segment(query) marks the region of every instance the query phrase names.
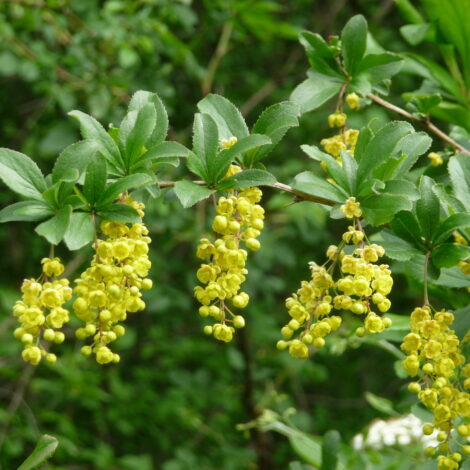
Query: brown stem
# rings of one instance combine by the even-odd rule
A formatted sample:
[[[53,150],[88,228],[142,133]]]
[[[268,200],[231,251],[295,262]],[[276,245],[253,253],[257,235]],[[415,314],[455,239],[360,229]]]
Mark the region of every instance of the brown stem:
[[[237,347],[241,354],[244,360],[244,365],[242,389],[242,400],[247,416],[247,421],[254,421],[259,417],[260,413],[256,406],[255,395],[255,387],[253,377],[253,365],[246,328],[241,328],[237,335]],[[274,470],[275,468],[272,459],[272,450],[270,447],[269,436],[255,427],[250,430],[250,435],[255,452],[257,456],[257,470]]]
[[[216,71],[219,66],[222,59],[228,51],[229,42],[232,34],[233,29],[233,25],[231,21],[227,21],[223,26],[221,34],[219,40],[214,53],[210,60],[207,71],[206,75],[203,80],[201,84],[201,91],[204,96],[211,92]]]
[[[32,378],[36,368],[29,364],[24,370],[18,382],[18,385],[14,393],[6,411],[6,415],[3,420],[3,424],[2,428],[0,432],[0,451],[1,451],[7,435],[8,430],[12,420],[15,415],[18,408],[21,403],[26,392],[29,384]]]
[[[421,124],[429,131],[433,133],[441,139],[456,149],[460,153],[465,155],[470,156],[470,151],[466,149],[461,145],[440,129],[433,124],[428,117],[421,119],[417,117],[405,110],[385,100],[378,96],[372,94],[368,94],[367,97],[369,98],[377,104],[386,108],[402,116],[411,121],[417,122]]]
[[[428,289],[428,272],[429,260],[431,253],[432,252],[428,251],[425,256],[424,271],[424,276],[423,280],[424,286],[424,306],[429,306]]]
[[[278,182],[268,186],[281,191],[289,193],[295,196],[299,201],[299,202],[304,201],[316,202],[317,203],[329,206],[333,206],[339,203],[341,201],[335,201],[324,198],[319,197],[310,195],[302,191],[295,189],[288,185]],[[159,184],[160,188],[165,188],[174,187],[176,182],[172,181],[160,181]],[[193,183],[200,185],[206,185],[205,181],[193,181]]]

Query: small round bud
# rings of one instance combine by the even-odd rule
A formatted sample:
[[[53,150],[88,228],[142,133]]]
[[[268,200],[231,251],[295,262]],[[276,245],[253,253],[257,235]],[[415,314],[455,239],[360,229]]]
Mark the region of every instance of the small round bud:
[[[65,339],[65,337],[64,333],[60,332],[55,332],[55,335],[54,342],[58,344],[62,343]]]
[[[203,330],[206,335],[211,335],[213,332],[213,327],[209,325],[206,325]]]
[[[434,431],[434,427],[430,424],[425,424],[422,429],[424,435],[429,435],[433,434]]]
[[[207,306],[201,306],[198,311],[200,315],[200,316],[205,317],[209,316],[209,307]]]
[[[417,382],[412,382],[408,385],[408,389],[410,393],[418,394],[421,390],[421,387],[419,383]]]
[[[295,331],[296,330],[300,328],[300,325],[298,321],[294,319],[293,319],[289,321],[288,325],[290,329]]]
[[[311,334],[307,333],[302,338],[302,342],[306,344],[312,344],[314,340],[313,336]]]
[[[245,321],[243,317],[239,315],[238,315],[234,317],[233,322],[233,326],[236,328],[243,328],[245,325]]]
[[[121,337],[125,334],[125,330],[124,326],[120,325],[117,325],[113,327],[113,331],[115,334],[117,338]]]
[[[364,327],[358,327],[355,332],[356,336],[360,337],[364,337],[366,332]]]
[[[426,456],[431,457],[436,453],[436,449],[434,447],[428,446],[430,447],[426,447],[425,451],[424,451]]]
[[[32,344],[34,338],[31,334],[27,333],[26,333],[22,335],[21,340],[24,344]]]
[[[80,350],[81,354],[85,356],[90,356],[92,354],[92,350],[91,346],[83,346]]]
[[[142,280],[141,288],[144,290],[148,290],[152,289],[153,285],[153,281],[151,279],[147,278],[146,278]]]
[[[45,330],[43,334],[43,337],[46,341],[53,342],[55,338],[55,333],[53,329],[48,328],[48,329]]]
[[[55,363],[57,360],[57,356],[55,354],[51,353],[47,353],[45,357],[46,361],[51,364]]]
[[[250,238],[246,240],[246,247],[252,251],[258,251],[261,245],[259,241],[257,239],[253,238]]]
[[[110,320],[111,320],[111,313],[109,310],[105,309],[100,312],[99,317],[101,321],[106,322]]]
[[[320,338],[315,338],[313,341],[313,345],[317,348],[323,348],[321,347],[325,346],[325,340],[323,338],[319,337]]]

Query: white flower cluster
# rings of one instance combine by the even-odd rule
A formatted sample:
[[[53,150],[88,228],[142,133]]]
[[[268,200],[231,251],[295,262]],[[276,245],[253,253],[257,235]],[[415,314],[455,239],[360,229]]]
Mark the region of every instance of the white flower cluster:
[[[439,443],[436,438],[437,431],[430,435],[424,435],[422,429],[424,423],[418,418],[411,414],[385,420],[374,420],[363,433],[358,434],[353,438],[352,445],[354,449],[359,450],[367,448],[378,450],[388,446],[405,446],[411,444],[422,444],[423,447],[431,446],[435,446]]]

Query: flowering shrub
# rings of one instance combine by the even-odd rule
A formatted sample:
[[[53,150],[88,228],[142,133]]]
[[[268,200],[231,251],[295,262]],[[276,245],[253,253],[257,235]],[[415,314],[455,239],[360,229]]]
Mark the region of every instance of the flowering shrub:
[[[212,319],[202,330],[222,342],[230,342],[236,330],[245,326],[245,319],[237,310],[248,307],[249,297],[241,285],[250,282],[246,265],[249,252],[260,250],[265,211],[262,205],[262,186],[292,194],[296,200],[328,206],[332,219],[346,219],[347,229],[338,242],[327,249],[325,264],[310,263],[311,278],[285,301],[289,316],[276,347],[304,360],[326,345],[332,332],[361,338],[394,330],[389,297],[394,283],[393,270],[383,259],[413,262],[424,292],[410,316],[409,331],[402,339],[403,368],[414,380],[408,388],[432,414],[432,424],[423,425],[424,435],[435,435],[439,444],[427,447],[426,454],[437,457],[438,470],[457,469],[470,452],[470,365],[468,361],[468,308],[459,313],[433,307],[430,285],[451,270],[467,288],[470,260],[470,157],[468,133],[457,141],[435,126],[431,118],[444,116],[439,96],[415,92],[406,111],[384,100],[391,80],[403,65],[403,57],[388,52],[374,53],[367,49],[367,23],[362,16],[352,17],[340,35],[325,41],[320,35],[304,31],[300,36],[312,67],[308,78],[294,89],[289,100],[265,109],[250,131],[240,111],[224,97],[209,93],[199,104],[194,119],[192,149],[166,139],[169,125],[164,105],[155,93],[140,91],[134,94],[120,126],[106,130],[96,119],[78,110],[68,113],[79,122],[83,140],[70,145],[58,156],[51,174],[44,177],[37,165],[24,154],[4,148],[0,149],[0,176],[6,185],[24,199],[1,210],[0,221],[41,222],[34,230],[51,244],[51,256],[43,259],[40,278],[24,280],[21,299],[12,309],[20,324],[13,334],[24,344],[22,358],[36,366],[44,359],[53,364],[57,358],[46,343],[62,343],[66,337],[60,329],[69,321],[71,311],[85,324],[76,330],[77,339],[91,339],[80,351],[86,356],[93,355],[99,364],[119,363],[120,358],[108,345],[123,336],[128,315],[145,310],[142,290],[153,289],[148,253],[151,240],[143,220],[145,207],[155,203],[162,189],[171,187],[185,209],[205,199],[213,200],[215,213],[212,225],[215,241],[202,237],[194,255],[204,261],[195,275],[201,284],[194,288],[201,318]],[[325,119],[337,134],[320,140],[321,147],[303,144],[301,148],[316,164],[295,177],[291,185],[280,183],[270,171],[267,157],[291,127],[299,126],[299,117],[336,97],[336,110]],[[428,132],[416,131],[408,121],[392,121],[377,129],[372,124],[361,129],[350,129],[344,104],[358,112],[374,102],[424,126]],[[89,265],[71,287],[61,260],[54,256],[54,247],[62,241],[71,252],[90,244],[95,252]],[[160,182],[158,169],[163,164],[178,165],[181,159],[194,177]],[[430,151],[432,132],[449,146],[440,153]],[[431,169],[447,163],[447,174],[435,181]],[[453,100],[460,102],[459,88],[452,87]],[[451,329],[457,318],[460,331]]]

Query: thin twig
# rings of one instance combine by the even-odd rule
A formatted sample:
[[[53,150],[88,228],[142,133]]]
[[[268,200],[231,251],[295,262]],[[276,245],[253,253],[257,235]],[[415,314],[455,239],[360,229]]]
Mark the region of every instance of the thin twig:
[[[207,72],[201,84],[201,91],[204,96],[211,92],[216,71],[219,66],[222,59],[228,51],[228,47],[229,43],[232,33],[233,29],[233,25],[231,21],[227,21],[223,26],[220,38],[214,53],[209,62]]]
[[[335,201],[324,198],[313,196],[302,191],[295,189],[288,185],[279,182],[266,186],[285,192],[289,193],[295,196],[298,200],[298,202],[307,201],[314,202],[329,206],[333,206],[339,203],[341,201]],[[160,188],[165,188],[174,187],[176,182],[172,181],[160,181],[159,184]],[[207,184],[203,181],[191,181],[194,183],[203,186]]]
[[[424,306],[429,306],[428,287],[428,273],[429,259],[431,254],[430,250],[429,252],[427,252],[425,256],[424,271],[424,277],[423,281],[424,285]]]
[[[461,145],[433,124],[428,117],[422,119],[417,117],[405,110],[385,100],[378,96],[371,94],[369,94],[366,96],[376,103],[404,117],[409,120],[420,123],[427,129],[456,149],[460,153],[465,155],[470,156],[470,151],[466,149]]]
[[[3,421],[3,426],[0,432],[0,452],[2,448],[7,434],[7,432],[10,424],[19,406],[22,401],[25,394],[28,386],[33,375],[36,369],[34,366],[28,365],[24,370],[19,380],[18,385],[14,393],[6,411],[6,415]]]

